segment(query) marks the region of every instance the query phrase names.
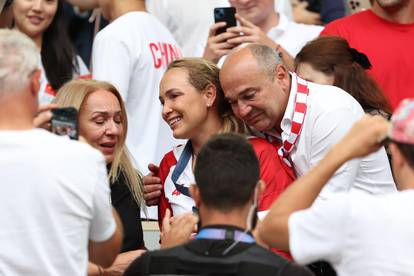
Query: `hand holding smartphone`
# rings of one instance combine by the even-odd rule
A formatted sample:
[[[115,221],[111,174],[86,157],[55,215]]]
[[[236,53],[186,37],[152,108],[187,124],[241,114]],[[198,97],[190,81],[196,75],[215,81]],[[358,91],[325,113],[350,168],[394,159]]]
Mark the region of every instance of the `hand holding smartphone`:
[[[222,22],[226,22],[226,26],[220,28],[216,31],[216,35],[226,32],[227,28],[236,26],[237,22],[235,17],[236,9],[233,7],[218,7],[214,9],[214,17],[215,23]]]
[[[52,133],[63,136],[69,136],[69,138],[74,140],[78,140],[78,113],[76,109],[72,107],[68,107],[64,108],[56,108],[51,110],[52,113],[51,128]]]

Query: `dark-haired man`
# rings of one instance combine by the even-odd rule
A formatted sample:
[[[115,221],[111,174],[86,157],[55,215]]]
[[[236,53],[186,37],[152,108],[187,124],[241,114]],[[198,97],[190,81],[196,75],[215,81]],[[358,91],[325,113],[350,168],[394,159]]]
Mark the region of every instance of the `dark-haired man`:
[[[294,259],[302,265],[320,259],[328,260],[340,275],[412,275],[414,270],[414,225],[413,221],[414,199],[414,100],[410,99],[400,104],[389,123],[381,117],[367,117],[358,122],[351,130],[326,156],[314,169],[290,186],[273,205],[270,212],[259,228],[260,237],[268,243],[283,249],[289,249]],[[399,192],[377,197],[369,195],[342,193],[326,201],[322,206],[312,205],[319,192],[339,167],[349,160],[362,157],[376,151],[381,145],[380,141],[388,134],[391,141],[392,165]]]
[[[169,249],[148,253],[133,262],[125,273],[126,276],[133,275],[175,274],[196,275],[207,275],[215,272],[221,275],[272,275],[313,275],[305,269],[290,263],[285,259],[257,245],[250,231],[252,227],[256,204],[263,182],[259,180],[259,164],[254,151],[244,138],[233,134],[225,134],[212,139],[200,150],[195,169],[195,179],[197,184],[191,186],[190,191],[200,212],[201,228],[195,239],[187,244]]]

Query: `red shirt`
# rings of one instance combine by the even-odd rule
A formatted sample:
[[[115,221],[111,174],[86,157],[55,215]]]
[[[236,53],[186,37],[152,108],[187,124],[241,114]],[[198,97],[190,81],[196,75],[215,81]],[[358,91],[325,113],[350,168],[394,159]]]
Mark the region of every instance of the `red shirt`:
[[[398,104],[403,98],[414,97],[414,24],[400,24],[388,21],[379,17],[370,10],[366,10],[334,21],[326,26],[320,35],[335,35],[343,38],[347,40],[350,46],[367,55],[372,65],[372,69],[368,71],[383,90],[393,109],[395,109]]]
[[[260,164],[260,177],[265,182],[266,186],[259,200],[258,211],[264,211],[270,209],[271,205],[278,196],[294,181],[295,177],[294,173],[280,158],[277,153],[278,147],[270,143],[266,139],[255,137],[253,137],[248,140],[252,145]],[[177,159],[172,150],[165,155],[160,164],[159,169],[159,175],[163,187],[158,207],[158,221],[160,229],[162,229],[162,219],[164,218],[166,209],[170,209],[172,216],[173,212],[168,197],[165,193],[166,191],[165,185],[174,168],[177,163]],[[279,251],[274,249],[275,252],[290,259],[291,259],[290,255],[285,252]],[[173,189],[176,196],[181,196],[178,191]],[[188,212],[193,211],[189,209]]]

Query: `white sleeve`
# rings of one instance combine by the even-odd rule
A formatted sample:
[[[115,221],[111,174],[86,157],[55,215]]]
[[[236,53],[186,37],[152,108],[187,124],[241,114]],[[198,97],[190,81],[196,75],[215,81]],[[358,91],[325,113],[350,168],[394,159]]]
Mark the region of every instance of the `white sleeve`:
[[[341,194],[314,206],[309,209],[295,212],[290,216],[288,221],[289,237],[289,244],[290,252],[296,262],[303,265],[311,263],[320,260],[325,260],[335,264],[340,258],[344,247],[346,228],[346,224],[349,214],[349,198],[347,194]]]
[[[99,162],[97,169],[97,175],[93,198],[93,215],[91,223],[90,232],[90,240],[96,242],[100,242],[108,240],[114,233],[116,229],[116,224],[112,212],[112,206],[110,198],[110,189],[107,175],[105,166],[102,157],[102,162]]]
[[[128,96],[130,77],[132,70],[131,56],[127,44],[116,36],[111,36],[100,33],[95,37],[93,45],[92,58],[92,64],[93,78],[97,80],[106,81],[114,85],[119,91],[124,101],[126,102]]]
[[[312,133],[310,160],[310,167],[315,167],[331,148],[342,139],[353,125],[360,117],[347,108],[340,108],[325,113],[315,119],[314,130]],[[318,200],[328,198],[338,192],[345,192],[351,189],[360,166],[360,159],[353,159],[340,167],[324,187],[319,195]]]

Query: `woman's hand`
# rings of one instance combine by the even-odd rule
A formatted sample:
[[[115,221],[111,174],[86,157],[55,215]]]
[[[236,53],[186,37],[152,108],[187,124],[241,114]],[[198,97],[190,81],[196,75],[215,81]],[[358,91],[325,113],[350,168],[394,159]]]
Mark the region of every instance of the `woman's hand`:
[[[187,242],[191,239],[194,232],[195,232],[197,227],[198,217],[191,213],[181,215],[176,218],[171,218],[171,213],[168,208],[163,219],[163,223],[161,237],[161,248],[168,248],[180,245]]]

